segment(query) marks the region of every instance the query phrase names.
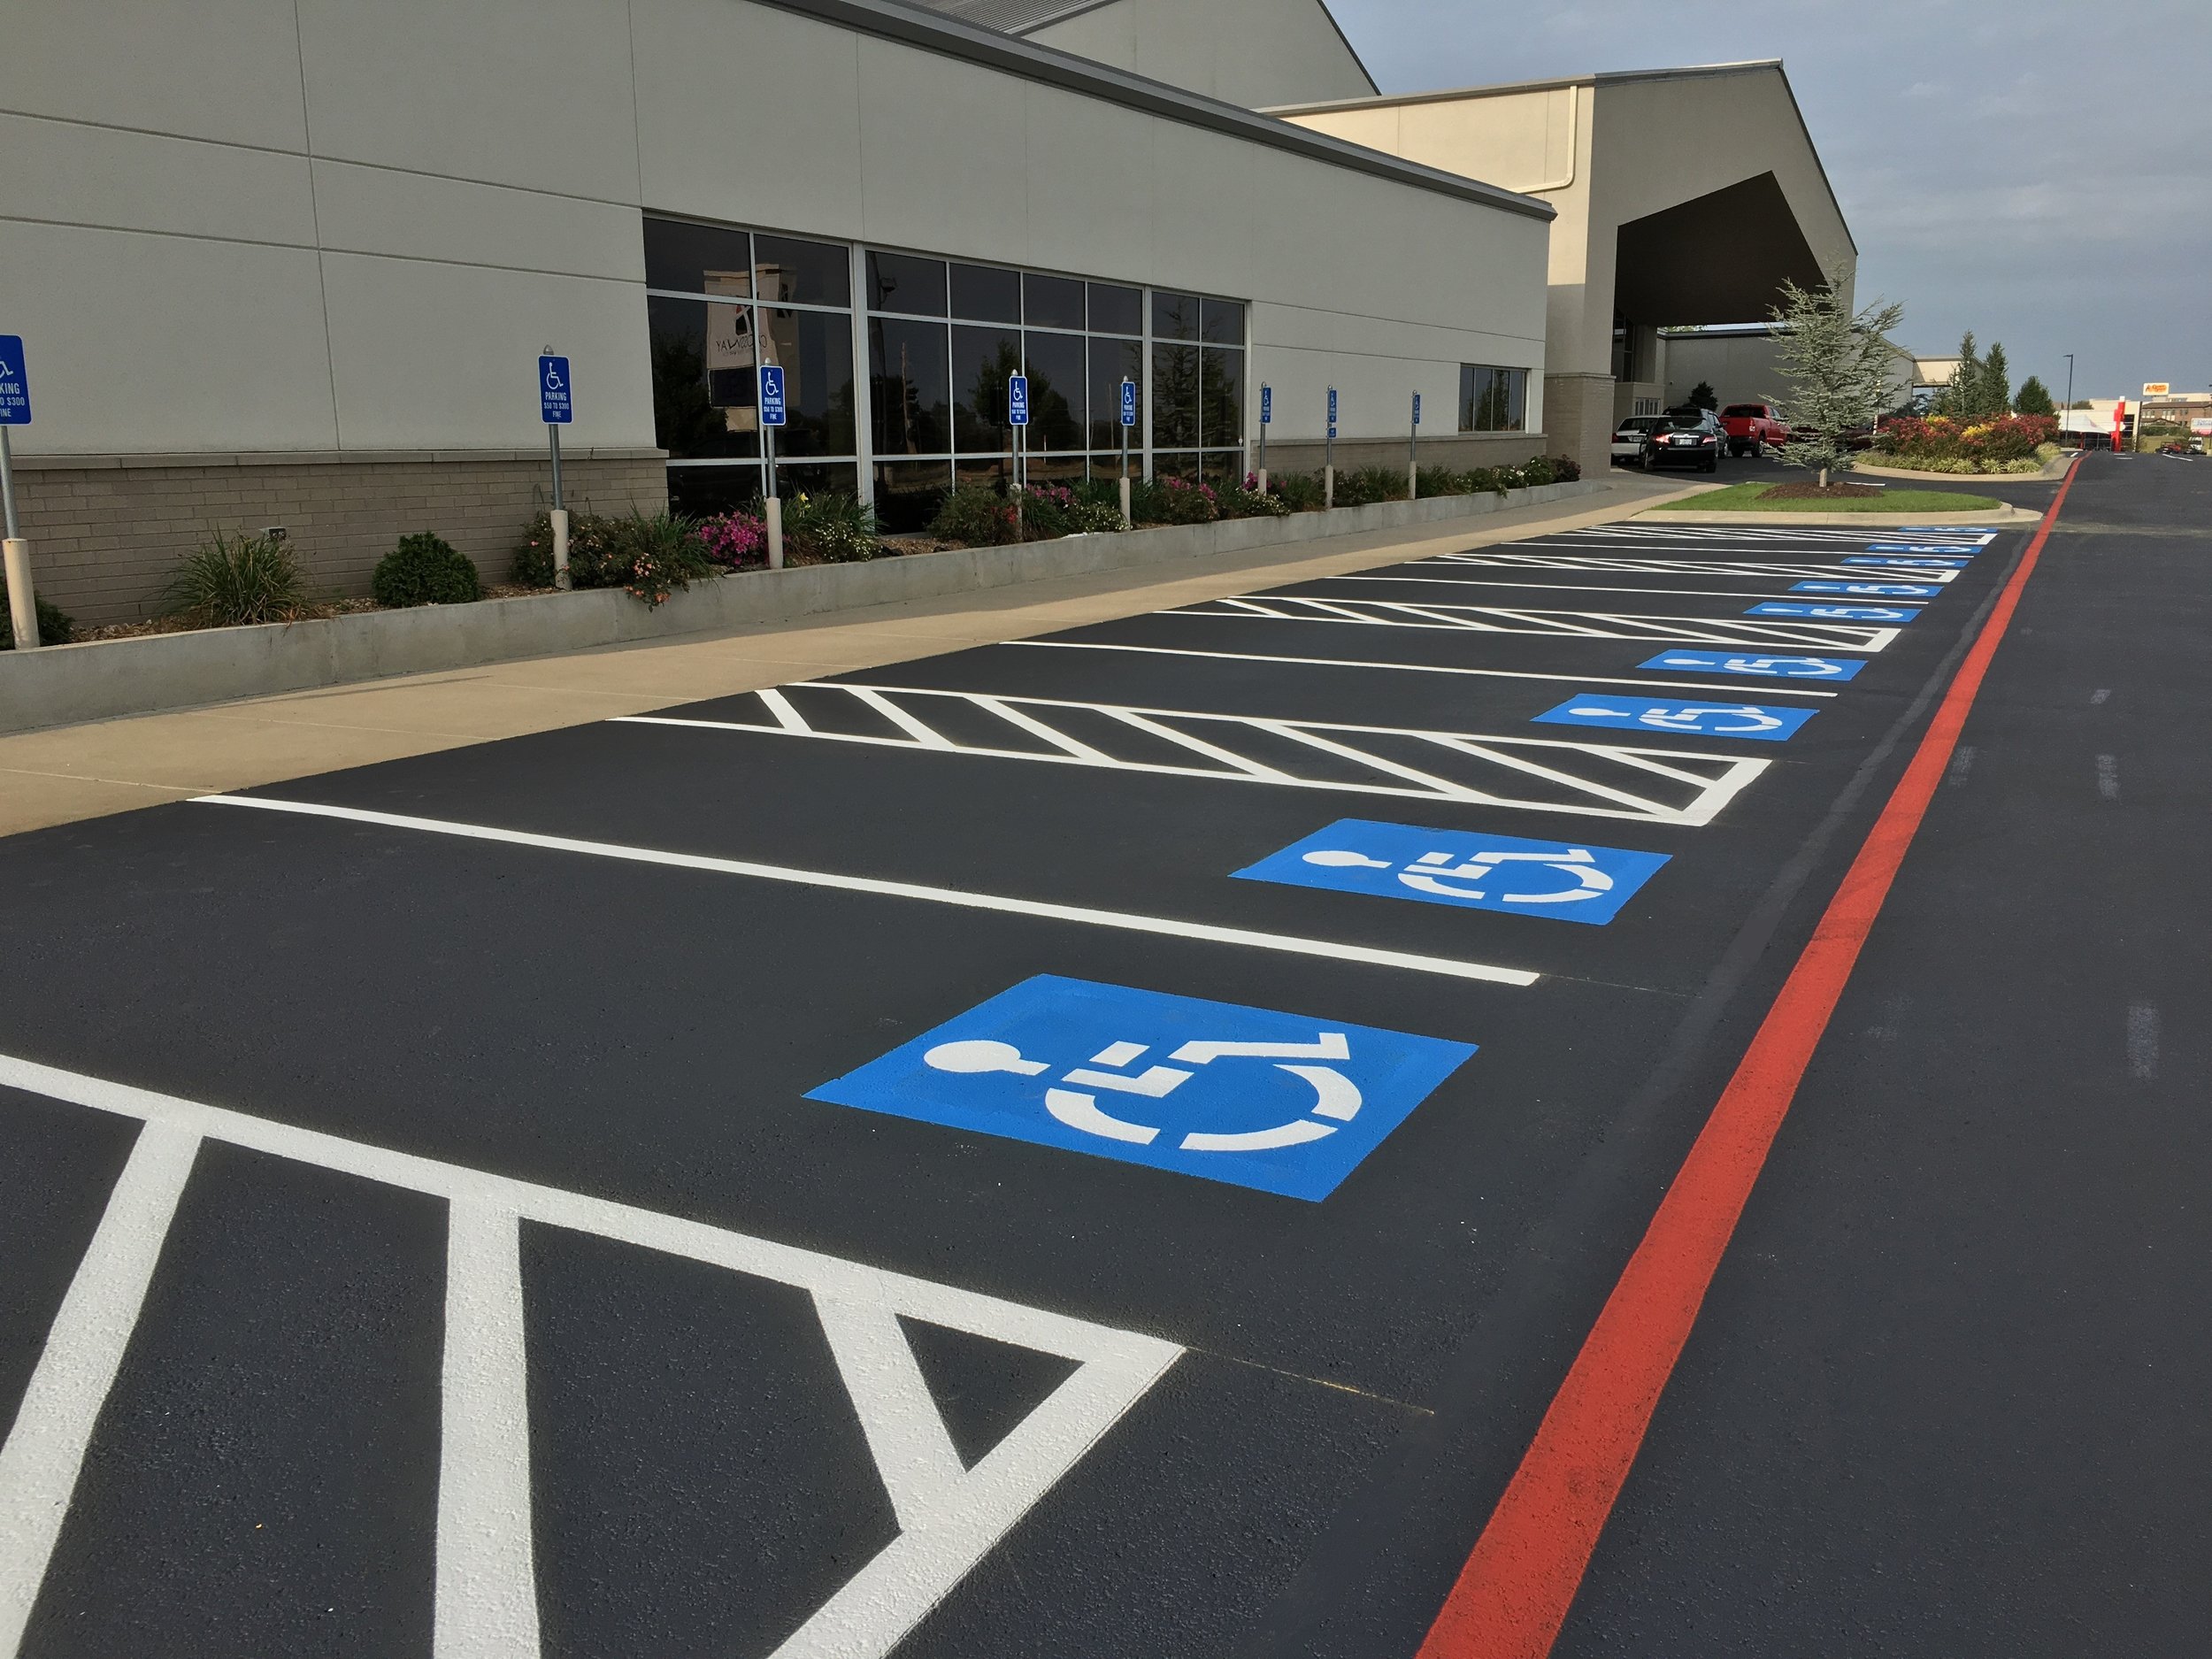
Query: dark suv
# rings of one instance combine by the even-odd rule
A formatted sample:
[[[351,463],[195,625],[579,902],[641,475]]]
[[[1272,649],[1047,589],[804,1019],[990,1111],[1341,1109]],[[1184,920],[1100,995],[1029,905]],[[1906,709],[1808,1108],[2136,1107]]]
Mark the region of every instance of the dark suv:
[[[1707,410],[1686,410],[1669,412],[1661,426],[1650,434],[1643,463],[1647,469],[1674,465],[1693,465],[1707,472],[1717,472],[1724,435],[1715,416]]]

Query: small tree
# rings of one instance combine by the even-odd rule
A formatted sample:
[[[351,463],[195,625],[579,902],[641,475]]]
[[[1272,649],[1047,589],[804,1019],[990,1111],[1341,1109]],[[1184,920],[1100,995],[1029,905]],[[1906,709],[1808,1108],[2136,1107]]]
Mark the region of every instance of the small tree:
[[[1709,411],[1717,409],[1718,405],[1717,396],[1709,382],[1702,380],[1688,393],[1687,406],[1697,409]]]
[[[1970,329],[1962,338],[1955,368],[1948,382],[1937,396],[1931,411],[1935,414],[1963,421],[1971,418],[1978,396],[1977,385],[1981,365],[1976,350],[1975,336]]]
[[[1976,380],[1976,404],[1970,412],[1978,419],[2004,414],[2010,408],[2012,397],[2008,363],[2001,342],[1993,342],[1981,364]]]
[[[1793,424],[1810,430],[1782,445],[1782,457],[1789,465],[1818,469],[1820,488],[1827,488],[1830,471],[1850,471],[1855,460],[1846,442],[1852,428],[1870,425],[1886,403],[1891,349],[1883,337],[1901,320],[1902,306],[1877,301],[1854,314],[1831,284],[1810,292],[1786,280],[1782,288],[1783,304],[1772,311],[1773,319],[1781,325],[1777,365],[1791,389],[1787,396],[1775,399],[1790,410]]]
[[[2025,415],[2054,415],[2056,411],[2053,398],[2038,376],[2031,374],[2021,385],[2014,403],[2015,411]]]

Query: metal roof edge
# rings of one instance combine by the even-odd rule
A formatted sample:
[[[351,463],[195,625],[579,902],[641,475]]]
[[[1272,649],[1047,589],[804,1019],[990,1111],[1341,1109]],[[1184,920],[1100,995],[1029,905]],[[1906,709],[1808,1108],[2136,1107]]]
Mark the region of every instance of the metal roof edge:
[[[1782,67],[1779,58],[1647,70],[1601,72],[1400,94],[1380,94],[1370,98],[1325,101],[1268,107],[1265,112],[1279,115],[1324,112],[1376,105],[1434,103],[1614,82],[1700,78]]]
[[[1070,0],[1070,4],[1045,17],[1005,32],[1010,37],[1025,38],[1033,33],[1121,3],[1123,0]]]
[[[1314,0],[1372,92],[1379,94],[1379,87],[1357,50],[1348,38],[1326,0]]]
[[[897,0],[749,0],[828,24],[929,50],[1167,119],[1388,180],[1544,221],[1556,218],[1556,208],[1538,198],[1377,151],[1258,112],[1027,41],[964,23]]]

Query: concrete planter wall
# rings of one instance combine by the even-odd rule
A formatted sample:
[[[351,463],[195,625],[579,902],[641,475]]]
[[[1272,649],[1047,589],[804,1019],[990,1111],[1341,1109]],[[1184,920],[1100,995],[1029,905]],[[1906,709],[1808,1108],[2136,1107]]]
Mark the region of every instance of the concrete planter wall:
[[[219,629],[0,653],[0,732],[19,731],[380,678],[557,654],[1004,586],[1469,518],[1587,494],[1594,485],[1584,481],[1513,491],[1507,496],[1448,497],[1194,526],[1086,535],[1011,547],[949,550],[853,564],[752,572],[698,583],[653,610],[620,590],[552,594],[249,627]]]

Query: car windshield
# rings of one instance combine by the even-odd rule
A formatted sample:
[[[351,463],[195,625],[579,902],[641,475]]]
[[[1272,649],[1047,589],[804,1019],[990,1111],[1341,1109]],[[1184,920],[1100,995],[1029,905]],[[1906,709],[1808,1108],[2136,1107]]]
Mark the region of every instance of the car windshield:
[[[1764,406],[1755,404],[1730,405],[1724,412],[1724,416],[1731,418],[1760,418],[1765,414]]]
[[[1663,424],[1659,417],[1631,417],[1621,422],[1617,430],[1629,433],[1646,433],[1655,429]]]
[[[1667,418],[1667,425],[1671,430],[1701,430],[1705,424],[1706,418],[1702,411],[1673,415]]]

